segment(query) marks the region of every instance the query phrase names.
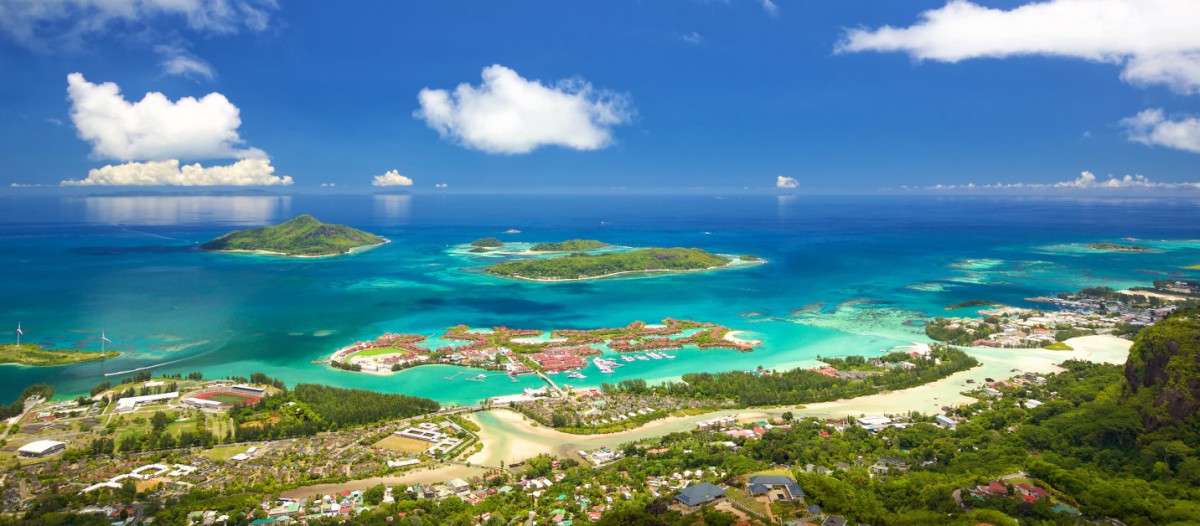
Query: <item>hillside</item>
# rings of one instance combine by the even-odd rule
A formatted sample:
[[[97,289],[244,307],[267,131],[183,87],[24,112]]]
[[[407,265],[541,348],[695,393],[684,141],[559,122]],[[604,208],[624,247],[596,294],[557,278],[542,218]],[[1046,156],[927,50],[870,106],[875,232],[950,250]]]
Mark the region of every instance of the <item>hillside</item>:
[[[701,270],[730,264],[730,259],[695,248],[651,248],[622,252],[615,252],[595,255],[577,254],[553,258],[505,262],[487,268],[486,272],[500,276],[547,281],[585,279],[628,273],[658,271],[680,271]]]
[[[1124,373],[1128,386],[1127,394],[1143,412],[1143,421],[1149,431],[1194,421],[1200,408],[1200,311],[1192,310],[1179,313],[1139,332],[1131,349]]]
[[[534,252],[580,252],[594,250],[611,246],[608,244],[597,240],[581,239],[566,240],[568,241],[549,243],[537,243],[529,249]]]
[[[353,249],[382,244],[388,241],[379,236],[342,225],[326,224],[308,215],[302,215],[279,225],[230,232],[200,246],[205,251],[232,251],[263,252],[289,256],[329,256],[350,253]]]

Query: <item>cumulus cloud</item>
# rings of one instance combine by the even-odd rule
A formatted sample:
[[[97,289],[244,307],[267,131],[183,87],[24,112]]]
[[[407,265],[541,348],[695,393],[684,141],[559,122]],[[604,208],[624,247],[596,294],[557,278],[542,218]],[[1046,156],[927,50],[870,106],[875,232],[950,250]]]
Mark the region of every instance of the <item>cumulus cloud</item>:
[[[322,183],[321,182],[320,187],[327,188],[336,187],[336,183]]]
[[[697,32],[694,31],[689,34],[684,35],[680,38],[686,43],[694,45],[698,45],[704,42],[704,37]]]
[[[901,28],[886,26],[876,29],[849,29],[836,47],[837,52],[904,52],[917,59],[953,62],[982,57],[999,58],[1028,55],[1060,56],[1122,65],[1122,80],[1138,85],[1161,84],[1183,94],[1200,93],[1200,3],[1194,0],[1050,0],[1028,4],[1008,10],[985,7],[967,0],[951,0],[943,7],[923,12],[913,26]]]
[[[603,148],[613,143],[610,127],[628,122],[632,113],[626,96],[593,88],[591,84],[579,79],[564,80],[551,85],[523,78],[515,71],[500,65],[492,65],[482,71],[483,83],[476,87],[463,82],[452,91],[424,88],[418,95],[420,109],[413,115],[423,120],[443,137],[454,140],[466,147],[490,153],[509,154],[528,153],[540,147],[552,145],[579,150],[593,150]]]
[[[391,170],[382,175],[375,176],[373,179],[372,185],[377,187],[400,186],[412,186],[413,182],[411,178],[402,175],[396,170]]]
[[[1053,183],[997,183],[977,185],[973,183],[961,184],[942,184],[914,187],[905,186],[900,189],[909,190],[958,191],[965,190],[1019,190],[1028,189],[1039,190],[1052,189],[1075,190],[1103,190],[1139,188],[1144,189],[1200,189],[1200,182],[1177,182],[1171,183],[1155,182],[1142,175],[1126,175],[1122,177],[1109,176],[1107,180],[1102,180],[1090,171],[1083,171],[1077,179]]]
[[[235,158],[263,158],[266,154],[257,148],[239,148],[243,142],[237,130],[241,123],[239,109],[220,93],[211,93],[200,99],[185,97],[173,102],[160,92],[148,92],[140,102],[131,103],[123,97],[118,86],[110,82],[97,85],[89,82],[78,72],[68,75],[68,95],[72,103],[71,116],[80,137],[93,145],[93,157],[124,161],[145,160]]]
[[[78,47],[87,37],[103,33],[117,26],[126,31],[144,28],[153,29],[152,22],[157,22],[159,18],[182,18],[189,29],[206,34],[235,33],[244,29],[262,31],[268,27],[271,14],[277,6],[276,0],[4,0],[0,5],[0,33],[23,46],[36,49],[47,49],[61,46]]]
[[[203,167],[199,163],[181,166],[178,160],[142,162],[133,162],[117,165],[110,165],[89,171],[87,178],[80,180],[66,180],[61,182],[61,186],[287,186],[293,183],[291,176],[276,176],[268,159],[250,158],[241,160],[230,165]]]
[[[772,0],[762,0],[762,6],[765,12],[772,16],[778,16],[779,10],[778,5]]]
[[[433,186],[435,186],[435,188],[446,188],[449,186],[445,183],[437,183]]]
[[[1187,151],[1200,154],[1200,118],[1185,118],[1177,120],[1167,119],[1162,109],[1147,109],[1134,116],[1122,120],[1121,124],[1125,129],[1129,140],[1151,146],[1160,146]]]
[[[191,54],[185,49],[175,46],[162,45],[154,47],[156,51],[164,58],[161,63],[164,73],[192,78],[201,77],[211,81],[215,76],[215,72],[211,65],[205,61]]]
[[[782,189],[793,189],[798,187],[799,185],[798,181],[795,178],[783,176],[777,176],[776,187]]]

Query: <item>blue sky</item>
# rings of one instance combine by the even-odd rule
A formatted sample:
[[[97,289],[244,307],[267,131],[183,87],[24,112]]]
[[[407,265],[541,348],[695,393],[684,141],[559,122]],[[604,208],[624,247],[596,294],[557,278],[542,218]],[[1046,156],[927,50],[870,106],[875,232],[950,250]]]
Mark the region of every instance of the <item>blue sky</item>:
[[[858,192],[889,188],[996,183],[1046,185],[1075,181],[1087,170],[1101,183],[1111,176],[1142,175],[1155,183],[1200,182],[1200,77],[1200,44],[1192,34],[1200,23],[1192,1],[1147,0],[1128,4],[1169,13],[1186,29],[1150,25],[1145,31],[1164,36],[1145,46],[1146,36],[1110,26],[1079,29],[1063,0],[1031,6],[1029,2],[762,2],[758,1],[524,2],[202,2],[191,12],[155,7],[159,2],[110,1],[129,10],[114,14],[80,0],[57,0],[36,11],[37,0],[14,0],[0,12],[0,185],[58,185],[62,181],[126,183],[132,169],[146,180],[196,184],[197,179],[222,182],[229,172],[187,171],[153,163],[232,165],[253,175],[241,182],[291,182],[292,190],[369,191],[376,175],[408,191],[573,190],[721,191]],[[184,97],[220,96],[185,114],[145,107],[127,114],[115,109],[103,83],[114,83],[128,104],[159,91],[169,107]],[[446,90],[440,103],[419,101],[421,90]],[[78,94],[68,98],[68,74],[81,73]],[[468,103],[453,91],[466,82],[477,98]],[[1041,23],[1051,28],[1038,35],[1017,34]],[[497,81],[486,86],[480,75],[493,66]],[[514,116],[526,125],[507,129],[503,119]],[[878,31],[883,25],[914,30],[895,34]]]

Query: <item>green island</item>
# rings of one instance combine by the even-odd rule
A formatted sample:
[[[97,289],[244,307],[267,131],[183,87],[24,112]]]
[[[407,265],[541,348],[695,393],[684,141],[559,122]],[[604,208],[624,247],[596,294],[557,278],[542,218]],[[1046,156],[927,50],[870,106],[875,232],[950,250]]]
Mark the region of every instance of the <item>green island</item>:
[[[282,224],[230,232],[200,246],[201,250],[219,252],[244,252],[295,257],[317,257],[342,255],[389,242],[385,238],[346,226],[324,223],[309,215],[300,215]]]
[[[607,243],[596,240],[582,239],[572,239],[567,241],[547,243],[540,243],[533,245],[529,250],[533,252],[583,252],[605,248],[611,246]]]
[[[972,299],[947,306],[944,310],[954,310],[978,306],[990,306],[997,305],[997,303],[992,301],[979,299]]]
[[[1106,243],[1092,243],[1085,246],[1090,249],[1099,251],[1116,252],[1146,252],[1150,251],[1150,248],[1142,246],[1121,244],[1104,242]]]
[[[40,345],[24,343],[19,345],[15,344],[6,344],[0,345],[0,364],[17,364],[31,366],[53,366],[103,360],[120,356],[118,351],[86,351],[51,349],[44,349]]]
[[[601,254],[573,254],[553,258],[511,261],[490,266],[485,269],[487,273],[504,277],[540,281],[559,281],[592,279],[634,273],[663,272],[681,272],[714,269],[728,266],[734,260],[696,248],[647,248],[621,252],[613,252]]]
[[[494,237],[489,237],[476,240],[470,243],[470,246],[478,248],[496,248],[504,246],[504,242]]]

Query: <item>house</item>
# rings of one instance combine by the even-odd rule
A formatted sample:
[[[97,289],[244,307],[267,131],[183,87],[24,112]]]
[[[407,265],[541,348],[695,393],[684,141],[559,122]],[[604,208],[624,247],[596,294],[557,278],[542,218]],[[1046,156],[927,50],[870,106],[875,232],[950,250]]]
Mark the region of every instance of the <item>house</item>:
[[[675,499],[687,506],[693,507],[698,506],[719,500],[725,496],[726,491],[710,483],[704,482],[681,489]]]
[[[937,415],[936,420],[937,425],[942,428],[954,430],[957,424],[957,421],[945,415]]]
[[[977,486],[973,491],[976,495],[983,496],[1007,496],[1009,493],[1008,487],[1000,481],[996,480],[989,483],[990,484]]]
[[[805,493],[792,477],[773,475],[749,476],[747,489],[751,496],[766,495],[773,500],[786,502],[803,501]]]
[[[1015,487],[1016,491],[1021,495],[1031,497],[1035,500],[1038,500],[1049,497],[1048,492],[1040,487],[1030,485],[1022,482]]]

